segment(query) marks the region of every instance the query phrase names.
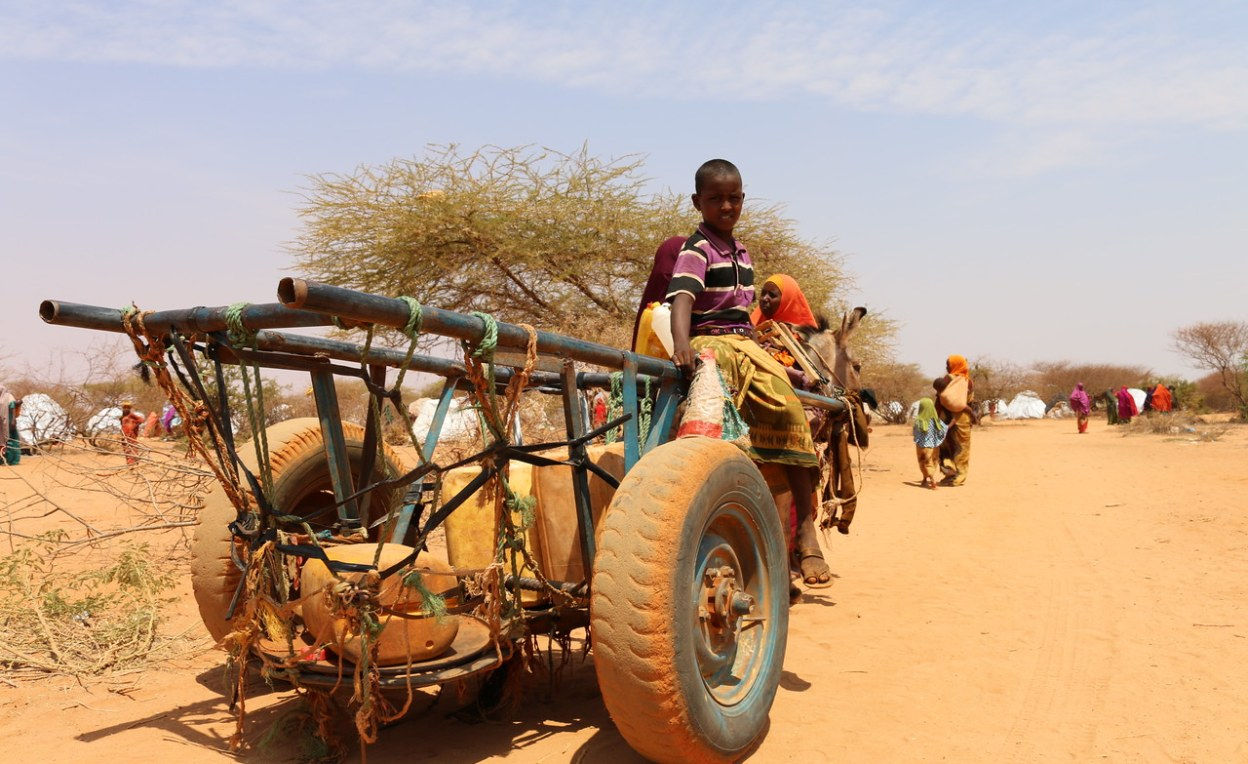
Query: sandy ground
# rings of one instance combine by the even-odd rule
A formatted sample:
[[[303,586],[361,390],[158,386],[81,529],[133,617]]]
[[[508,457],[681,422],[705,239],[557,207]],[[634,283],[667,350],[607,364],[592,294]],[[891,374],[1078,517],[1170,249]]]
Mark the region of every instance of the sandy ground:
[[[907,427],[877,427],[865,465],[865,487],[852,535],[827,539],[836,586],[807,594],[793,609],[784,676],[765,738],[751,762],[1248,762],[1248,500],[1248,428],[1233,427],[1214,443],[1182,435],[1124,435],[1096,421],[1084,437],[1066,420],[994,424],[975,430],[970,480],[964,488],[921,489]],[[199,638],[180,659],[109,680],[17,679],[0,674],[0,733],[6,761],[225,761],[233,720],[216,689],[222,657]],[[578,659],[555,688],[537,688],[512,716],[498,721],[472,720],[451,697],[421,696],[412,717],[387,729],[369,752],[370,761],[639,762],[615,730],[597,695],[591,659]],[[260,693],[249,703],[249,742],[299,705],[291,692]],[[106,497],[82,493],[66,503],[85,516],[114,512]],[[195,630],[195,609],[186,583],[170,628]],[[281,744],[242,755],[253,763],[294,761],[298,753]],[[4,500],[11,506],[21,487],[0,469]],[[35,457],[18,468],[33,476],[52,467]],[[174,564],[186,565],[185,553],[175,547]]]

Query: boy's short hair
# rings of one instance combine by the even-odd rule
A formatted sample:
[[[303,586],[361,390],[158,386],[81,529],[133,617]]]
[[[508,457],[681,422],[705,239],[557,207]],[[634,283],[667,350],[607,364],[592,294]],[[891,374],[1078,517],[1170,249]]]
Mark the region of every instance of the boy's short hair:
[[[695,174],[695,193],[700,193],[705,183],[714,177],[732,176],[740,180],[741,174],[737,167],[729,161],[724,159],[713,159],[705,162],[700,166]]]
[[[943,391],[949,383],[949,377],[938,377],[933,382],[933,387],[938,393]]]

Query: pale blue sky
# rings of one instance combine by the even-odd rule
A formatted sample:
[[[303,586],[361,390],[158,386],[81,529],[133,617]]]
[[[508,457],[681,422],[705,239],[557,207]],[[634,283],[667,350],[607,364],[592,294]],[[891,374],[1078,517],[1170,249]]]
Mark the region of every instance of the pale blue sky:
[[[1016,362],[1059,360],[1144,365],[1160,373],[1199,374],[1169,349],[1172,330],[1195,321],[1248,320],[1248,4],[1237,2],[712,3],[478,2],[0,2],[0,307],[0,352],[9,368],[42,367],[98,338],[87,332],[43,326],[36,314],[40,299],[158,308],[271,301],[299,223],[295,211],[306,176],[421,155],[426,144],[538,145],[605,156],[643,154],[654,185],[688,193],[696,165],[716,155],[740,165],[751,198],[784,205],[804,236],[836,243],[859,285],[858,301],[901,322],[897,354],[935,376],[949,352]],[[942,302],[964,306],[960,322],[941,321]]]

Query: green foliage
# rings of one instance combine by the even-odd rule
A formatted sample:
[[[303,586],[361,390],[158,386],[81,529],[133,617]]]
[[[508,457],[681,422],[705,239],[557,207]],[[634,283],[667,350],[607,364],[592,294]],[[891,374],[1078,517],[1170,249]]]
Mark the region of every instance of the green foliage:
[[[41,537],[38,543],[25,546],[0,560],[0,666],[79,675],[100,674],[140,662],[152,655],[163,643],[156,630],[161,620],[161,607],[172,599],[161,596],[174,584],[174,574],[152,557],[147,545],[125,546],[114,561],[102,568],[70,574],[57,568],[57,547],[66,539],[64,532],[54,532]]]

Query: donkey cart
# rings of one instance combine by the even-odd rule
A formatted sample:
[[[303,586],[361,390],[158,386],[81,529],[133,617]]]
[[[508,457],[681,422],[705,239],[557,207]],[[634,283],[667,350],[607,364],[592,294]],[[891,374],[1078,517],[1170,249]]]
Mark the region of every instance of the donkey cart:
[[[787,636],[789,572],[779,506],[787,517],[789,499],[782,472],[764,474],[736,445],[706,437],[672,439],[673,424],[686,384],[672,363],[475,314],[468,315],[288,277],[278,284],[279,303],[145,312],[45,301],[39,311],[47,323],[129,334],[139,355],[186,421],[190,445],[213,467],[219,482],[205,503],[193,543],[192,584],[205,627],[238,661],[315,694],[353,686],[357,726],[366,741],[393,709],[385,700],[415,687],[449,684],[496,671],[531,648],[536,634],[566,643],[573,630],[586,628],[604,703],[627,742],[652,761],[733,761],[749,751],[763,733],[780,678]],[[414,465],[384,441],[383,425],[397,416],[411,430],[400,387],[406,372],[425,372],[445,379],[427,435],[413,440]],[[306,371],[318,416],[265,425],[260,368]],[[482,450],[454,461],[439,460],[438,441],[458,391],[467,395],[485,433]],[[559,396],[566,439],[526,443],[517,422],[523,395]],[[362,382],[371,401],[362,425],[342,421],[336,379]],[[590,430],[582,391],[613,388],[619,392],[619,416]],[[464,362],[414,352],[420,334],[461,342]],[[360,344],[283,331],[331,324],[368,333]],[[241,368],[247,411],[230,410],[227,366]],[[401,330],[411,341],[406,351],[373,346],[377,327]],[[844,415],[844,401],[798,392],[804,403]],[[249,445],[234,438],[245,412],[256,434]],[[445,531],[445,553],[426,544],[437,529]],[[577,363],[610,371],[577,371]],[[619,432],[616,443],[596,442]]]

